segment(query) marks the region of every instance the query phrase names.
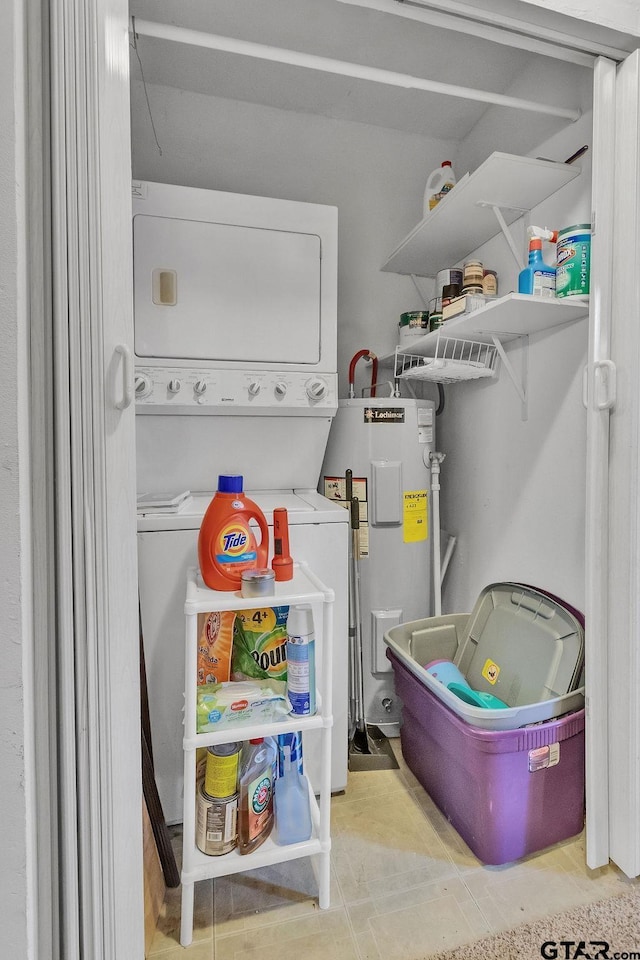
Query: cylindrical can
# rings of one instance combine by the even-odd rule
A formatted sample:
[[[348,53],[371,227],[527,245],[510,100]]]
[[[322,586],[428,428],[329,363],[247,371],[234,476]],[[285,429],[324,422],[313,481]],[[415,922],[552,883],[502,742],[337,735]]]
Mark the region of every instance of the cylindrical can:
[[[435,292],[437,297],[441,297],[445,286],[452,284],[458,284],[461,289],[463,282],[463,271],[458,268],[449,268],[441,270],[436,274],[435,285]]]
[[[259,569],[252,569],[243,571],[241,577],[241,595],[248,598],[268,596],[274,593],[275,572],[269,568],[261,568]]]
[[[224,855],[234,849],[237,845],[238,839],[237,828],[238,794],[224,798],[210,797],[203,786],[198,790],[196,802],[196,844],[203,853],[212,856]]]
[[[291,713],[301,715],[312,715],[316,713],[315,658],[315,641],[312,608],[310,604],[300,604],[290,607],[287,623],[287,693],[292,706]]]
[[[478,286],[482,287],[484,275],[483,263],[478,260],[469,260],[464,263],[463,274],[463,287]]]
[[[231,796],[237,792],[238,769],[241,746],[241,742],[232,742],[208,747],[206,759],[204,789],[210,797],[221,799]]]
[[[557,298],[574,297],[588,297],[590,290],[590,262],[591,224],[586,223],[564,228],[558,232],[557,248],[556,293]]]
[[[475,295],[473,296],[483,295],[483,285],[469,285],[462,288],[462,295]]]
[[[429,330],[429,315],[428,311],[410,311],[401,314],[398,328],[399,336],[399,345],[403,346],[427,334]]]
[[[443,288],[442,295],[442,308],[460,295],[461,289],[459,284],[448,284]]]
[[[496,297],[498,293],[498,280],[496,270],[486,269],[484,270],[483,285],[483,292],[485,296]]]

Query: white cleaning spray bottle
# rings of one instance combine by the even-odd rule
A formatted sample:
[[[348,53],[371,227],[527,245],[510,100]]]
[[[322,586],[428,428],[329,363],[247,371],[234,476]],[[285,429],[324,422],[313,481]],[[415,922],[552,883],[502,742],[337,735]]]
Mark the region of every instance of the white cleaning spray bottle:
[[[315,661],[315,641],[312,608],[310,604],[300,604],[290,607],[287,620],[287,643],[286,647],[287,663],[287,693],[292,706],[292,713],[299,715],[312,715],[316,713]]]

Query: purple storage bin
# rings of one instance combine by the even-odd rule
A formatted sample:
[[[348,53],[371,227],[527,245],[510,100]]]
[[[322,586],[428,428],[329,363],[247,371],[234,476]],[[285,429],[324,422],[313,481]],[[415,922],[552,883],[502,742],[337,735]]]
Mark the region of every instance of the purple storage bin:
[[[491,865],[508,863],[580,833],[583,827],[584,807],[584,709],[528,727],[509,730],[490,730],[473,726],[454,713],[426,687],[402,662],[390,648],[385,652],[393,667],[396,691],[403,704],[400,733],[403,756],[409,768],[481,862]]]

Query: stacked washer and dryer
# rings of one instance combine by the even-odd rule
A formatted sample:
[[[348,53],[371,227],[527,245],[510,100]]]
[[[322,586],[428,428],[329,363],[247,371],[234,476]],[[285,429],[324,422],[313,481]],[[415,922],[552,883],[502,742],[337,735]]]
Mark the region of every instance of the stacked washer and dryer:
[[[260,505],[272,530],[274,507],[287,507],[292,557],[305,561],[335,593],[333,678],[332,791],[344,790],[347,781],[348,711],[348,515],[341,506],[317,493],[322,461],[337,402],[337,211],[334,207],[137,181],[133,186],[134,294],[136,385],[137,482],[139,497],[152,493],[168,502],[189,490],[178,508],[138,507],[139,590],[156,780],[167,823],[182,820],[184,640],[184,604],[187,567],[197,565],[197,538],[201,520],[221,474],[242,473],[247,494]],[[318,782],[319,749],[314,748],[313,732],[305,736],[305,761],[313,782]]]
[[[348,690],[350,669],[349,568],[351,533],[344,475],[351,469],[360,511],[358,565],[361,590],[359,610],[364,719],[390,735],[397,735],[400,716],[390,665],[384,654],[383,634],[394,624],[431,615],[430,453],[434,448],[434,403],[396,397],[337,400],[337,209],[326,206],[141,181],[133,184],[134,293],[139,592],[156,781],[166,820],[171,824],[182,820],[183,770],[184,601],[187,569],[197,564],[197,533],[220,474],[242,474],[246,493],[259,504],[272,531],[274,507],[287,507],[292,557],[305,561],[335,593],[333,674],[332,791],[346,789],[349,736],[356,718]],[[319,782],[319,740],[305,734],[305,762],[312,782]]]

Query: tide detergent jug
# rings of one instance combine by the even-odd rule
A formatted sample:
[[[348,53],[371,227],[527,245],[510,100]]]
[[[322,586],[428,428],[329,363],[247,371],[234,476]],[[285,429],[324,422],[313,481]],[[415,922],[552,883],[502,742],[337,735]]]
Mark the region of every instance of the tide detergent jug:
[[[211,589],[226,591],[240,590],[243,570],[266,566],[268,554],[268,526],[263,513],[253,501],[243,495],[243,477],[239,475],[219,475],[218,488],[206,511],[199,531],[198,546],[199,565],[204,582]],[[250,526],[250,520],[255,520],[260,528],[261,539],[259,544]]]

